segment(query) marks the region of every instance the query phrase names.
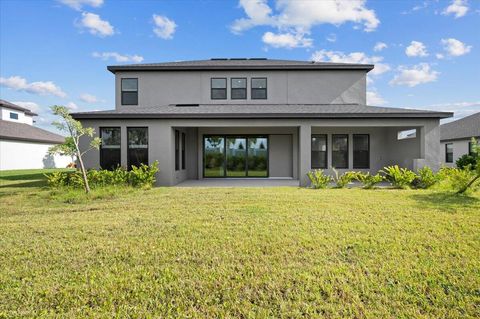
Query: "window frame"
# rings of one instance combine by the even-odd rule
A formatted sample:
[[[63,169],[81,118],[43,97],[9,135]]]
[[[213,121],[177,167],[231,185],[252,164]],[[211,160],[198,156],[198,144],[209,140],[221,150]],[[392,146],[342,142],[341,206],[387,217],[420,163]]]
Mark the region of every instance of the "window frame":
[[[121,105],[138,105],[139,89],[139,83],[138,78],[121,78],[120,85],[121,83]],[[123,88],[123,80],[136,80],[137,82],[137,90],[135,91],[124,91]],[[131,103],[126,104],[124,101],[124,92],[130,92],[128,93],[136,92],[137,94],[137,100],[135,104]],[[127,142],[128,144],[128,139]]]
[[[211,100],[227,100],[228,98],[228,82],[226,77],[214,77],[210,78],[210,90],[211,94],[210,96]],[[213,80],[225,80],[225,88],[223,89],[221,88],[213,88]],[[215,98],[213,95],[213,91],[214,89],[217,90],[225,90],[225,98]]]
[[[475,153],[473,151],[473,147],[474,143],[471,141],[469,141],[468,144],[468,152],[469,156],[474,156]]]
[[[120,153],[119,166],[121,166],[121,162],[122,146],[122,139],[121,137],[122,131],[120,126],[107,126],[103,127],[99,127],[99,137],[102,142],[102,131],[105,129],[119,129],[120,133],[120,145],[119,149]],[[99,164],[101,169],[107,169],[108,171],[108,168],[104,168],[102,164],[103,160],[102,149],[103,143],[100,144],[99,155]]]
[[[353,134],[352,137],[352,144],[353,148],[352,151],[353,165],[353,169],[370,169],[370,150],[371,152],[370,143],[370,134]],[[367,147],[368,145],[367,152],[368,156],[366,157],[368,158],[367,162],[367,166],[365,167],[360,166],[356,165],[355,160],[355,137],[357,136],[366,136],[367,138]],[[347,142],[347,148],[348,146],[348,140]]]
[[[453,163],[453,143],[446,143],[445,146],[445,163]],[[451,152],[448,152],[448,147],[451,146]],[[451,154],[451,159],[449,159],[449,154]]]
[[[248,79],[245,77],[237,77],[233,78],[230,78],[230,93],[231,91],[230,98],[233,100],[247,100],[248,83]],[[235,80],[245,80],[245,88],[234,88],[233,85],[233,81]],[[245,97],[243,98],[234,98],[233,91],[236,90],[244,90],[245,94]]]
[[[314,169],[327,169],[328,167],[328,153],[329,149],[328,140],[328,134],[311,134],[311,168]],[[324,153],[325,153],[325,166],[323,167],[318,166],[318,167],[313,165],[313,139],[319,137],[325,137],[325,145],[326,149]]]
[[[181,135],[181,166],[182,170],[185,170],[186,168],[186,136],[185,132],[182,132]]]
[[[251,92],[250,96],[251,100],[267,100],[268,98],[268,81],[267,77],[252,77],[250,83],[251,83],[250,90],[251,88]],[[266,84],[264,89],[260,88],[254,88],[253,85],[253,80],[257,80],[260,79],[264,79]],[[265,98],[254,98],[253,90],[265,90]]]
[[[331,164],[333,168],[338,169],[348,169],[349,167],[349,134],[332,134],[332,144],[331,148],[332,158],[332,162]],[[336,137],[345,137],[347,138],[346,149],[346,166],[344,167],[338,167],[333,165],[334,157],[333,159],[334,145],[334,138]]]
[[[149,145],[150,147],[149,138],[149,127],[147,126],[133,126],[131,127],[126,127],[127,133],[126,144],[127,142],[127,170],[131,170],[131,165],[129,153],[130,148],[129,139],[129,130],[132,129],[146,129],[147,131],[147,161],[146,165],[149,165]]]
[[[179,130],[175,130],[175,171],[179,171],[180,169],[180,153],[179,155],[180,147],[180,134]]]
[[[19,120],[19,113],[13,112],[9,112],[9,119],[15,120]],[[11,116],[14,115],[14,117]]]

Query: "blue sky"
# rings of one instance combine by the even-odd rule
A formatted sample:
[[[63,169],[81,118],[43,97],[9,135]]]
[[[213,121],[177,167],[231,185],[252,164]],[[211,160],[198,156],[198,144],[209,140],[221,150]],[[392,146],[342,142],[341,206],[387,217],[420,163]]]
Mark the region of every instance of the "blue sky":
[[[48,107],[54,104],[68,105],[74,111],[114,109],[114,76],[105,69],[107,65],[127,63],[142,63],[225,57],[261,57],[286,59],[370,63],[376,64],[376,69],[369,74],[368,93],[368,104],[373,105],[454,111],[457,118],[480,111],[480,1],[453,0],[443,1],[365,1],[315,0],[168,1],[152,0],[148,1],[78,0],[0,0],[0,98],[35,109],[39,113],[37,125],[50,130],[52,118]]]

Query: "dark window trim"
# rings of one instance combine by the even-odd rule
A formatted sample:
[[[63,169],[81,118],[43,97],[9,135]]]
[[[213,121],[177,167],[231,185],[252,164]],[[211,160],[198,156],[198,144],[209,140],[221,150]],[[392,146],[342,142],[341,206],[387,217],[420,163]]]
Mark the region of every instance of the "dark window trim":
[[[149,131],[149,127],[143,126],[133,126],[131,127],[126,127],[127,133],[127,137],[126,141],[127,145],[127,169],[130,170],[131,168],[129,154],[128,150],[130,149],[129,144],[129,131],[130,129],[134,129],[143,128],[147,130],[147,164],[149,164],[149,154],[150,140],[149,142],[150,136]]]
[[[210,88],[211,94],[211,99],[214,100],[227,100],[228,98],[227,94],[228,90],[228,82],[226,77],[214,77],[212,78],[211,79],[211,84]],[[214,98],[213,95],[213,88],[214,90],[212,83],[213,85],[213,80],[217,80],[215,79],[221,79],[225,80],[225,98]],[[220,90],[219,88],[215,88],[216,90]]]
[[[175,130],[175,171],[179,171],[180,169],[180,160],[179,155],[180,145],[180,132],[177,130]]]
[[[333,167],[336,169],[348,169],[349,167],[349,134],[332,134],[332,145],[331,149],[332,155],[332,167]],[[334,153],[333,147],[334,143],[333,141],[335,137],[346,137],[347,139],[347,156],[346,160],[347,166],[345,167],[334,167],[333,165],[333,151]]]
[[[185,132],[182,132],[181,147],[182,169],[183,170],[187,169],[186,168],[186,136]]]
[[[121,104],[124,105],[138,105],[139,87],[139,83],[138,78],[125,78],[121,78],[120,82],[121,86]],[[137,103],[135,104],[126,104],[124,103],[123,94],[125,92],[132,92],[130,93],[136,92],[137,94]],[[127,80],[137,80],[137,90],[135,91],[123,91],[123,81],[124,79]],[[128,139],[127,142],[128,144]]]
[[[245,100],[247,99],[248,83],[248,79],[245,77],[232,77],[230,83],[231,94],[230,96],[232,100]],[[244,79],[245,81],[245,88],[237,88],[233,88],[233,80],[237,80],[239,79]],[[233,90],[236,89],[234,90],[238,90],[242,89],[245,90],[245,98],[234,98],[233,95]]]
[[[314,169],[327,169],[328,167],[328,149],[329,151],[328,142],[328,134],[312,134],[311,137],[311,168]],[[317,167],[313,166],[313,138],[317,138],[315,137],[325,137],[325,143],[326,147],[325,156],[325,166],[323,167]]]
[[[119,126],[109,126],[107,127],[99,127],[99,136],[101,141],[102,139],[102,130],[105,129],[119,129],[120,131],[120,157],[119,166],[121,166],[121,162],[122,146],[121,131],[121,127]],[[100,166],[103,170],[104,169],[101,164],[103,159],[102,156],[102,145],[104,144],[100,144],[99,161]],[[128,144],[128,141],[127,142]]]
[[[268,99],[268,82],[267,77],[252,77],[251,80],[251,94],[250,96],[252,100],[264,100]],[[265,98],[253,98],[253,90],[264,90],[262,89],[255,89],[252,84],[254,79],[265,79],[266,86],[265,89]]]
[[[445,146],[445,162],[448,163],[453,163],[453,143],[446,143]],[[448,151],[448,146],[451,145],[452,147],[451,153],[449,152]],[[451,154],[452,156],[451,160],[450,160],[448,155]]]
[[[370,169],[370,134],[353,134],[352,137],[352,141],[353,149],[352,148],[353,155],[352,153],[353,159],[353,169]],[[367,136],[368,150],[367,148],[368,156],[368,165],[365,167],[355,165],[355,146],[354,142],[355,140],[355,136]],[[347,142],[347,147],[348,145],[348,140]]]
[[[468,152],[469,156],[474,156],[475,153],[473,151],[473,147],[474,143],[470,141],[469,143],[468,141]]]
[[[270,136],[267,134],[213,134],[207,134],[202,136],[202,177],[207,179],[228,178],[269,178],[269,168],[270,146],[269,148],[270,140]],[[245,167],[246,171],[246,176],[237,176],[239,177],[231,176],[227,176],[226,157],[226,151],[227,147],[226,142],[227,137],[245,138],[247,143],[246,148],[246,163]],[[216,177],[209,176],[205,176],[205,139],[209,137],[220,137],[224,138],[224,150],[223,154],[224,162],[224,176],[214,176]],[[248,137],[266,138],[267,142],[266,146],[268,151],[267,154],[267,164],[266,169],[267,175],[262,177],[254,176],[248,176]]]

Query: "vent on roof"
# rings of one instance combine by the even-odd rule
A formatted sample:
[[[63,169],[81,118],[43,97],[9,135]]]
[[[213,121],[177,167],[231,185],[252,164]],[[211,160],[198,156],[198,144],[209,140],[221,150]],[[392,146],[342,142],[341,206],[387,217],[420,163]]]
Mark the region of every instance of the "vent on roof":
[[[209,60],[214,61],[224,61],[229,59],[226,58],[212,58]]]
[[[267,60],[267,58],[249,58],[249,60]]]
[[[199,104],[175,104],[176,107],[199,107]]]
[[[231,58],[228,60],[247,60],[247,58]]]

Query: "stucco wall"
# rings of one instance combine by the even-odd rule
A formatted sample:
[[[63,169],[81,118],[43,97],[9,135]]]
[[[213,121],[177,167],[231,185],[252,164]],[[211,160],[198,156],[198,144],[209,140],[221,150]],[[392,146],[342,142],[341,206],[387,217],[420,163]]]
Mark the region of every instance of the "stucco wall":
[[[441,156],[440,156],[442,164],[443,165],[451,167],[456,167],[455,163],[458,158],[465,154],[469,154],[469,143],[472,139],[465,139],[463,140],[458,140],[441,142]],[[451,163],[446,163],[446,146],[444,146],[448,143],[452,143],[453,145],[453,162]]]
[[[31,125],[33,124],[33,120],[32,116],[28,115],[25,115],[25,113],[21,111],[12,109],[5,107],[0,107],[0,119],[3,120],[10,121],[18,123],[22,123]],[[12,119],[10,117],[10,113],[14,113],[18,114],[18,120]]]

